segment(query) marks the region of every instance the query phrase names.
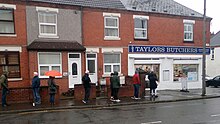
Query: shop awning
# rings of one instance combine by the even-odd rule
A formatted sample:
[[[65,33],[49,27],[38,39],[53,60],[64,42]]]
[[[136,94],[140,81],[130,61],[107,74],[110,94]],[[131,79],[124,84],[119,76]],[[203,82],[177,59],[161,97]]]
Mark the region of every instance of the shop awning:
[[[79,43],[75,41],[71,41],[57,40],[48,40],[44,41],[46,40],[40,41],[41,40],[37,40],[33,41],[30,45],[29,44],[27,48],[28,50],[37,51],[72,51],[77,52],[75,51],[81,52],[86,50],[86,48]]]

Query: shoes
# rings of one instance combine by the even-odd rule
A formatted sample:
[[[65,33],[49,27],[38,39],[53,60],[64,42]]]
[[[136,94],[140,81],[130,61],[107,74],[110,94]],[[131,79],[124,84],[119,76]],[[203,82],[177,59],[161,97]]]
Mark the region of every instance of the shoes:
[[[116,100],[114,101],[116,102],[120,102],[120,100],[118,99]]]
[[[33,108],[35,105],[35,103],[33,103]]]
[[[81,101],[85,104],[88,103],[84,100]]]
[[[132,98],[131,96],[131,98],[136,100],[141,99],[141,98],[133,96]]]
[[[10,105],[6,103],[7,104],[2,105],[2,107],[5,107],[10,106]]]
[[[135,97],[134,99],[137,100],[142,98],[137,97],[139,98]]]

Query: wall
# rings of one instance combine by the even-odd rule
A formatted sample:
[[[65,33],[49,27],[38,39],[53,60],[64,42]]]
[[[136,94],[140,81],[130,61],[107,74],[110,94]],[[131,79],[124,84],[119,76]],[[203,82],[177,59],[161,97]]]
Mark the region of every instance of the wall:
[[[80,43],[80,44],[82,43],[81,24],[81,12],[77,10],[63,9],[61,9],[57,10],[59,11],[57,15],[57,30],[58,38],[51,38],[55,40],[59,40],[76,41]],[[28,45],[36,39],[42,39],[38,37],[39,33],[38,14],[36,10],[36,6],[27,6],[27,28],[28,33],[27,35]],[[48,39],[48,38],[41,38],[44,39]],[[49,40],[51,40],[51,39],[50,37]]]
[[[220,75],[220,68],[219,70],[220,64],[220,56],[219,58],[220,52],[220,47],[215,47],[214,50],[214,60],[212,60],[212,53],[209,55],[207,55],[206,60],[206,74],[212,77],[214,77],[218,75]]]

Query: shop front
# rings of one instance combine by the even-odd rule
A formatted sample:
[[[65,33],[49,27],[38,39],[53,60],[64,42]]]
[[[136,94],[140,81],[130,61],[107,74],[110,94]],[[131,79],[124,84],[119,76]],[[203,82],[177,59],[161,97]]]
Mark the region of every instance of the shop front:
[[[190,47],[184,47],[162,46],[129,46],[128,61],[128,75],[133,75],[136,69],[137,70],[144,71],[148,71],[150,70],[155,72],[158,77],[159,82],[158,89],[182,89],[182,84],[181,84],[183,79],[186,79],[188,85],[188,89],[201,88],[202,88],[202,48]],[[207,49],[207,54],[209,53],[209,49]]]

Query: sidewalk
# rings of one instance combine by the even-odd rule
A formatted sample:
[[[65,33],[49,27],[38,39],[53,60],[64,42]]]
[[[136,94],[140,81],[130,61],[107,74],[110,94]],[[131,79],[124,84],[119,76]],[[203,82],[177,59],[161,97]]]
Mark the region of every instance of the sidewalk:
[[[202,99],[215,98],[220,97],[220,88],[206,88],[206,96],[201,96],[202,92],[202,89],[193,89],[188,91],[190,92],[181,92],[178,90],[162,90],[158,91],[158,98],[153,99],[147,95],[141,99],[139,100],[134,100],[130,98],[120,98],[121,102],[117,103],[112,102],[108,99],[104,98],[97,99],[93,99],[87,104],[83,104],[82,101],[77,101],[73,99],[61,100],[60,100],[59,104],[57,104],[53,107],[50,106],[49,103],[44,103],[38,106],[33,107],[31,103],[22,103],[12,104],[9,106],[4,108],[0,107],[0,114],[18,113],[23,112],[42,111],[52,110],[67,109],[74,109],[93,108],[97,108],[115,106],[129,105],[140,104],[147,104],[156,103],[169,102],[182,101],[191,100]]]

